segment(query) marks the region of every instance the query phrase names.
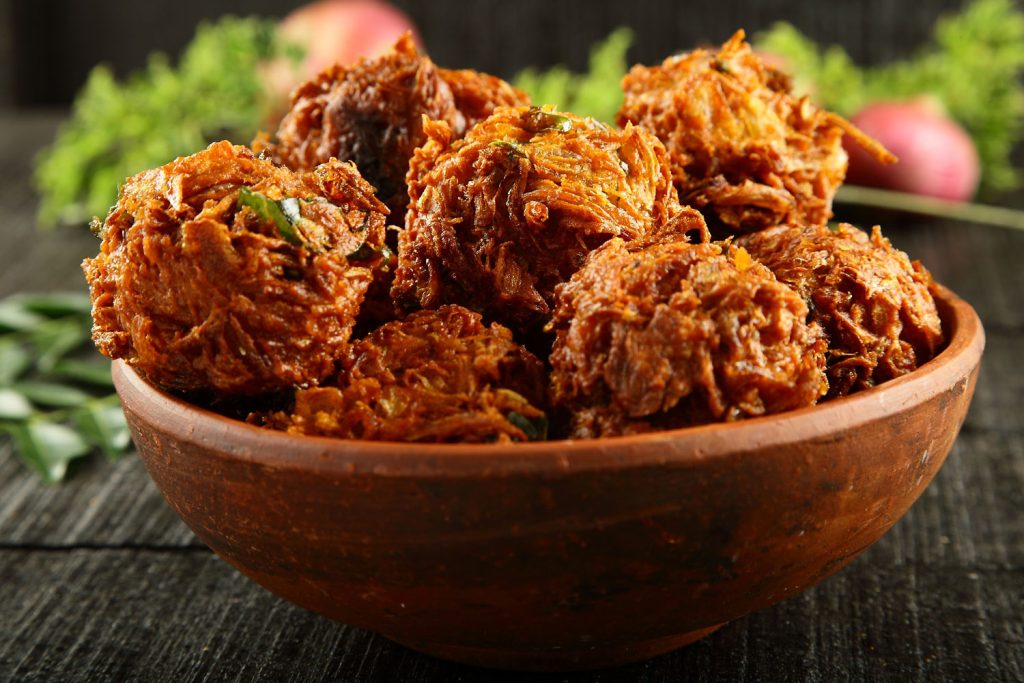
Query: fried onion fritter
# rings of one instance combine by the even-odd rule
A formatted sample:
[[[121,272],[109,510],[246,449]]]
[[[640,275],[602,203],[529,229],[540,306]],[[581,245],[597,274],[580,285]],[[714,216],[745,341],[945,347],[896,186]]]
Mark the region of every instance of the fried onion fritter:
[[[274,159],[296,170],[309,169],[332,158],[354,162],[392,212],[392,220],[401,221],[408,201],[405,178],[413,151],[425,142],[422,118],[445,121],[457,135],[462,136],[469,125],[488,115],[496,105],[529,103],[525,93],[492,76],[471,71],[452,71],[438,68],[428,57],[418,52],[411,34],[405,33],[390,52],[375,59],[364,59],[352,65],[334,65],[292,92],[291,109],[281,122],[273,140],[257,139],[254,147],[268,152]]]
[[[831,216],[832,198],[845,176],[848,159],[840,141],[846,132],[880,160],[891,162],[896,158],[840,116],[817,108],[806,98],[793,96],[788,76],[770,67],[751,50],[740,30],[718,50],[698,49],[666,59],[660,66],[634,66],[623,80],[624,101],[617,118],[621,126],[629,122],[649,128],[668,148],[674,181],[682,203],[700,208],[714,231],[721,234],[749,232],[781,224],[824,225]]]
[[[550,326],[557,333],[551,357],[550,396],[554,408],[569,414],[571,437],[586,438],[627,434],[770,414],[814,404],[826,390],[824,340],[818,325],[806,323],[807,308],[801,298],[742,250],[710,243],[665,242],[646,246],[613,239],[591,254],[585,266],[560,288]]]
[[[428,142],[415,153],[409,172],[410,203],[405,228],[399,235],[399,261],[391,296],[404,308],[434,308],[445,303],[457,303],[482,312],[522,334],[541,327],[549,315],[556,285],[566,281],[581,266],[589,252],[613,236],[627,239],[650,238],[658,233],[682,234],[693,230],[706,239],[706,227],[699,212],[679,206],[671,181],[664,148],[649,132],[631,125],[617,130],[594,120],[537,108],[501,108],[458,141],[444,122],[427,123]]]
[[[458,306],[444,306],[439,309],[413,313],[404,320],[387,323],[352,345],[341,362],[341,370],[332,385],[297,391],[293,411],[250,416],[252,422],[294,433],[371,440],[423,442],[508,442],[545,438],[546,417],[543,411],[545,384],[543,363],[513,341],[511,331],[497,324],[484,326],[480,315]]]
[[[943,341],[941,322],[930,290],[931,276],[918,261],[911,262],[905,253],[893,248],[876,225],[870,236],[849,224],[841,224],[835,232],[825,227],[797,227],[783,226],[741,237],[738,241],[752,256],[773,271],[777,278],[797,291],[808,304],[812,318],[822,326],[829,340],[827,367],[830,397],[841,396],[908,373],[935,355]]]
[[[123,359],[154,383],[171,390],[212,392],[221,397],[258,395],[316,383],[334,371],[334,360],[344,350],[362,301],[381,259],[386,211],[353,165],[333,161],[298,174],[255,157],[248,149],[221,141],[198,153],[129,178],[103,226],[101,254],[83,263],[93,302],[93,339],[106,356]]]

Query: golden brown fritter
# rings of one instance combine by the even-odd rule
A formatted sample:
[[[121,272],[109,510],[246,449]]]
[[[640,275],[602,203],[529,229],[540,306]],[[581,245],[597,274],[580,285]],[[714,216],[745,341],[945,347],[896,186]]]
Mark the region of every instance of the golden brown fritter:
[[[613,239],[592,254],[584,267],[559,289],[551,326],[557,335],[551,357],[551,405],[570,415],[572,437],[583,438],[619,435],[769,414],[811,405],[825,392],[824,341],[818,326],[806,324],[807,308],[800,297],[742,250],[730,247],[725,254],[718,244],[663,243],[645,246]]]
[[[546,416],[538,406],[544,406],[544,367],[539,360],[514,342],[510,330],[496,324],[483,326],[480,315],[458,306],[444,306],[437,310],[417,312],[400,321],[386,324],[350,346],[334,385],[298,391],[292,412],[250,417],[250,421],[293,433],[373,440],[425,442],[503,442],[545,438]]]
[[[407,200],[404,181],[412,151],[423,142],[422,116],[444,120],[455,126],[462,122],[450,90],[431,61],[418,53],[411,34],[406,33],[396,44],[393,50],[375,59],[363,59],[353,65],[333,65],[292,92],[291,109],[281,122],[274,143],[265,146],[275,159],[294,169],[309,169],[332,158],[353,161],[367,180],[376,187],[379,196],[399,218]]]
[[[777,278],[797,291],[809,305],[812,319],[820,323],[829,340],[827,368],[830,397],[839,396],[880,383],[911,371],[934,355],[943,342],[941,323],[929,288],[932,282],[930,275],[918,262],[911,262],[904,252],[894,249],[876,225],[870,237],[855,227],[843,224],[834,232],[825,227],[779,227],[742,237],[738,242],[756,259],[773,271]]]
[[[386,209],[352,165],[334,161],[299,174],[254,157],[250,150],[224,142],[128,179],[104,224],[100,255],[83,263],[93,302],[93,339],[106,356],[123,359],[156,384],[174,390],[210,391],[221,397],[256,395],[315,383],[334,371],[334,359],[342,354],[375,268],[380,267]]]
[[[433,121],[425,128],[430,140],[415,153],[409,172],[410,201],[405,230],[399,234],[399,260],[392,294],[399,306],[431,308],[455,302],[485,313],[520,333],[541,327],[549,315],[555,286],[567,280],[582,264],[587,254],[612,236],[635,240],[661,233],[706,232],[700,213],[679,206],[670,178],[664,147],[648,131],[629,125],[619,130],[590,119],[534,108],[498,108],[493,115],[473,128],[463,140],[453,141],[448,125]]]
[[[634,66],[623,80],[625,99],[618,116],[620,125],[630,122],[647,127],[666,144],[680,201],[701,209],[714,231],[724,233],[752,231],[784,223],[823,226],[831,216],[832,199],[846,172],[847,156],[840,142],[846,132],[881,160],[894,161],[893,156],[838,115],[814,107],[807,98],[792,95],[788,77],[765,64],[746,43],[740,30],[718,51],[700,49],[669,58],[657,67]]]
[[[309,169],[332,158],[355,162],[363,176],[376,187],[379,197],[391,208],[393,221],[401,222],[408,201],[405,178],[413,151],[425,142],[422,126],[423,117],[444,121],[461,137],[468,125],[487,115],[496,105],[529,103],[526,95],[495,77],[470,71],[451,71],[438,68],[429,58],[418,53],[411,34],[406,33],[390,52],[375,59],[363,59],[355,64],[332,66],[293,91],[290,111],[281,122],[273,142],[259,138],[255,144],[258,150],[266,149],[275,159],[294,169]]]

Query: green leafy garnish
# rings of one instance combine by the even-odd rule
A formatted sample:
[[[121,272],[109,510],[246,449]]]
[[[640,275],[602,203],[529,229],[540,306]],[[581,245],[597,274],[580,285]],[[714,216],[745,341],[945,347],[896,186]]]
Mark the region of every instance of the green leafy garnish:
[[[530,130],[537,132],[544,130],[554,130],[560,132],[569,132],[572,128],[572,123],[569,118],[551,111],[547,111],[539,107],[531,107],[524,117]]]
[[[261,220],[274,223],[283,239],[296,246],[302,246],[314,252],[320,252],[330,244],[342,251],[347,250],[346,256],[351,260],[368,260],[378,251],[365,243],[365,226],[349,233],[352,239],[347,242],[336,244],[320,221],[336,222],[348,225],[343,210],[323,198],[284,198],[280,200],[274,200],[242,186],[239,197],[239,205],[251,208]],[[303,207],[314,216],[310,218],[303,214]]]
[[[295,226],[285,213],[281,204],[290,201],[298,201],[286,199],[281,202],[274,201],[259,193],[251,191],[248,187],[242,187],[239,196],[239,205],[249,207],[264,221],[274,223],[283,239],[293,245],[302,246],[304,242]]]
[[[277,23],[270,19],[225,17],[214,23],[202,23],[175,68],[164,54],[151,54],[147,66],[119,83],[107,66],[95,66],[75,100],[71,119],[62,127],[53,145],[38,157],[34,181],[42,197],[38,217],[40,225],[87,222],[92,216],[103,215],[116,199],[118,188],[126,177],[206,147],[210,143],[224,138],[240,144],[250,142],[278,104],[260,73],[262,66],[278,58],[297,66],[303,48],[283,42],[277,35]]]
[[[71,385],[44,381],[26,381],[12,384],[10,389],[16,391],[33,403],[51,407],[77,407],[84,404],[90,400],[91,395]]]
[[[13,382],[25,372],[32,364],[32,359],[25,347],[14,335],[0,336],[0,388]]]
[[[52,317],[74,315],[78,314],[87,316],[91,314],[91,299],[85,292],[57,292],[56,293],[34,294],[21,294],[11,297],[18,305],[25,310]]]
[[[1020,83],[1024,72],[1024,12],[1009,0],[974,0],[959,14],[944,17],[937,22],[932,43],[911,59],[873,67],[858,67],[840,46],[822,48],[789,24],[781,23],[755,38],[757,48],[784,58],[787,69],[795,73],[797,92],[808,92],[825,107],[849,117],[870,102],[886,100],[903,100],[928,94],[940,101],[949,115],[963,125],[975,142],[982,164],[982,189],[995,191],[1011,189],[1020,185],[1021,176],[1012,163],[1011,152],[1024,133],[1024,86]]]
[[[33,410],[31,402],[21,393],[13,389],[5,388],[0,388],[0,420],[21,420],[27,418],[32,414]]]
[[[51,371],[56,363],[68,353],[78,347],[89,338],[89,328],[80,321],[72,318],[49,320],[38,325],[32,332],[32,342],[38,354],[35,363],[37,368],[42,372],[46,373]]]
[[[506,417],[509,423],[521,430],[527,437],[529,441],[541,441],[547,439],[548,425],[548,421],[546,415],[542,414],[538,417],[532,419],[514,411],[508,413]]]
[[[98,449],[112,459],[124,452],[130,445],[126,422],[112,384],[109,361],[98,354],[89,341],[90,309],[88,299],[79,293],[59,293],[43,295],[15,295],[0,301],[0,310],[5,312],[7,320],[18,323],[0,328],[0,438],[7,434],[11,439],[17,456],[50,483],[64,479],[70,462]]]
[[[0,302],[0,332],[9,331],[22,331],[34,328],[44,321],[43,317],[28,309],[15,299],[6,299]]]
[[[623,98],[620,83],[628,68],[626,54],[632,42],[633,33],[627,28],[620,27],[591,49],[588,72],[584,74],[574,74],[566,67],[561,65],[542,71],[530,68],[519,73],[514,80],[515,85],[528,93],[533,101],[539,105],[552,104],[559,109],[613,124]]]
[[[113,388],[110,364],[106,360],[98,361],[89,361],[73,359],[63,359],[52,366],[52,374],[57,377],[83,384],[101,387]]]
[[[86,455],[92,450],[84,438],[71,428],[55,422],[32,418],[23,422],[1,425],[0,427],[12,436],[21,459],[34,469],[48,482],[55,483],[63,480],[70,462]]]
[[[73,413],[72,420],[78,431],[91,445],[100,449],[108,459],[117,459],[131,443],[130,433],[120,405],[117,400],[103,402],[99,401],[92,401]]]

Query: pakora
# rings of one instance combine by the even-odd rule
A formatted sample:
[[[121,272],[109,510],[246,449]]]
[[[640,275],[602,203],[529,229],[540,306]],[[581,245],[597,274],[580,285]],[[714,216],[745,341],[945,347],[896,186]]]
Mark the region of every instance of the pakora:
[[[555,287],[568,279],[581,266],[588,253],[611,237],[637,239],[660,233],[707,235],[703,219],[697,211],[680,206],[673,188],[663,145],[644,129],[630,125],[618,130],[596,121],[542,108],[501,108],[457,141],[446,122],[431,122],[425,129],[429,141],[418,149],[410,165],[408,181],[410,200],[405,229],[399,235],[399,259],[391,296],[405,309],[430,308],[453,302],[481,312],[522,334],[543,326],[549,315]]]
[[[344,350],[365,294],[382,259],[386,210],[353,165],[333,160],[308,172],[296,173],[255,157],[249,149],[220,141],[205,150],[128,179],[102,227],[101,254],[83,263],[93,302],[93,338],[105,356],[124,359],[155,384],[168,389],[212,393],[219,397],[251,396],[315,384],[334,371],[334,360]]]
[[[545,378],[543,363],[513,340],[511,332],[498,324],[484,325],[480,315],[458,306],[444,306],[439,309],[413,313],[403,320],[387,323],[351,345],[340,364],[340,372],[331,385],[297,391],[293,410],[252,416],[249,421],[294,433],[372,440],[424,442],[503,442],[542,439],[547,434],[544,406]]]
[[[846,133],[882,161],[895,161],[895,157],[840,116],[817,108],[805,97],[794,96],[788,76],[766,64],[745,41],[742,29],[718,50],[700,49],[666,59],[660,66],[634,66],[623,80],[624,101],[617,118],[621,126],[630,123],[648,127],[668,148],[674,180],[681,202],[701,209],[713,231],[720,236],[757,230],[784,223],[823,226],[831,216],[832,198],[845,176],[848,158],[840,142]]]
[[[933,356],[943,342],[941,323],[930,289],[931,276],[918,261],[911,262],[905,253],[894,248],[875,225],[870,236],[846,223],[833,231],[825,227],[800,227],[782,226],[742,237],[738,241],[752,256],[773,271],[777,278],[797,291],[809,305],[812,319],[820,324],[828,337],[827,370],[830,397],[841,396],[908,373]]]
[[[620,435],[770,414],[814,404],[825,391],[825,342],[818,325],[805,322],[809,311],[801,298],[741,249],[712,243],[665,242],[646,246],[613,239],[591,254],[585,266],[557,291],[557,302],[550,325],[556,336],[551,357],[550,398],[554,408],[568,414],[570,435],[578,439]]]
[[[411,35],[406,33],[391,51],[375,59],[364,59],[352,65],[333,65],[293,92],[290,111],[282,120],[273,140],[260,138],[254,143],[258,151],[265,150],[276,160],[296,170],[309,169],[332,158],[354,162],[392,212],[392,220],[401,223],[408,200],[405,178],[413,151],[425,142],[423,118],[445,121],[458,137],[464,134],[468,125],[488,115],[496,105],[529,103],[526,94],[492,76],[468,71],[451,71],[438,68],[427,56],[419,54]]]

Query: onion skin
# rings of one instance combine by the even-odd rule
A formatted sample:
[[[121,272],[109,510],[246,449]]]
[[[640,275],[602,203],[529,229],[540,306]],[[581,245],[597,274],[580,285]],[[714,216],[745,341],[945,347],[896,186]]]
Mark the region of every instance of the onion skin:
[[[932,99],[923,98],[902,102],[880,102],[869,105],[852,117],[851,122],[893,152],[900,160],[894,165],[883,165],[847,137],[843,142],[849,157],[849,167],[846,179],[849,184],[877,187],[955,201],[969,201],[977,190],[980,179],[980,162],[974,143],[964,129],[942,112],[941,107]]]

